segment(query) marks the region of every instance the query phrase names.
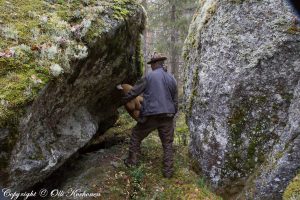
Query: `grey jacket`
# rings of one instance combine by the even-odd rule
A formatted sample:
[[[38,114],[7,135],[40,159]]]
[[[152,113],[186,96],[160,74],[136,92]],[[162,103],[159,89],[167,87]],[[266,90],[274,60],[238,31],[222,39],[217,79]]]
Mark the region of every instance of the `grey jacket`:
[[[164,114],[173,114],[177,113],[178,109],[178,96],[177,83],[174,77],[169,73],[165,71],[163,67],[159,67],[146,75],[146,76],[140,79],[133,87],[130,92],[125,95],[122,100],[124,104],[125,103],[131,100],[139,95],[143,93],[144,100],[142,103],[142,107],[140,115],[142,116],[146,116]]]

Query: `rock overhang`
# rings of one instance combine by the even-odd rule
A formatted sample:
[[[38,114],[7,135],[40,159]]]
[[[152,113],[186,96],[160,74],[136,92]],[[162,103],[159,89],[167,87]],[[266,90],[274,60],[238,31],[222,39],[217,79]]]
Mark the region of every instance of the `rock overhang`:
[[[1,96],[0,120],[2,136],[7,135],[1,142],[1,151],[3,158],[1,164],[1,171],[8,171],[10,183],[16,190],[23,190],[49,175],[74,153],[86,144],[97,134],[97,130],[105,131],[116,119],[117,114],[116,110],[120,103],[114,86],[124,81],[133,82],[142,74],[142,66],[140,44],[140,36],[145,26],[145,14],[143,8],[133,0],[85,1],[80,2],[74,1],[68,3],[61,1],[41,1],[31,0],[14,2],[4,1],[0,2],[2,9],[8,10],[1,13],[1,34],[6,39],[0,43],[1,55],[0,59],[1,67],[0,72]],[[15,8],[17,10],[16,15],[9,19],[9,11]],[[8,160],[10,160],[9,172],[7,166]]]

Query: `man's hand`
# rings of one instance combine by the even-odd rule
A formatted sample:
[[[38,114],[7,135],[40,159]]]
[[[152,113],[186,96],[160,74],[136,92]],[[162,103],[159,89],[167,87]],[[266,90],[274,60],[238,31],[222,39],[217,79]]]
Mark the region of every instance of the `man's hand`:
[[[144,91],[146,87],[147,81],[145,77],[142,78],[138,81],[137,82],[130,91],[126,94],[124,95],[126,96],[122,97],[121,102],[125,104],[126,103],[140,95]]]

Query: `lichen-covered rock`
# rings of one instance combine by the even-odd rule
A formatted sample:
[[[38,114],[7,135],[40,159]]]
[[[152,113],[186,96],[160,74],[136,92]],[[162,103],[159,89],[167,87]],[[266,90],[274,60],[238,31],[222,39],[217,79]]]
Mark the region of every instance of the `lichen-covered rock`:
[[[134,83],[143,71],[140,53],[140,35],[144,27],[145,19],[145,14],[142,8],[133,0],[90,0],[80,1],[32,0],[4,1],[0,0],[0,7],[0,145],[0,184],[19,191],[30,187],[42,180],[56,170],[71,156],[114,123],[117,116],[117,108],[120,104],[115,85],[124,82]]]
[[[299,101],[300,91],[300,30],[295,23],[293,14],[285,1],[277,0],[254,0],[236,1],[200,0],[200,6],[193,19],[185,45],[183,55],[186,62],[184,88],[186,102],[187,119],[191,134],[190,152],[198,162],[200,168],[216,190],[228,198],[249,199],[281,199],[283,191],[300,167],[300,105]]]

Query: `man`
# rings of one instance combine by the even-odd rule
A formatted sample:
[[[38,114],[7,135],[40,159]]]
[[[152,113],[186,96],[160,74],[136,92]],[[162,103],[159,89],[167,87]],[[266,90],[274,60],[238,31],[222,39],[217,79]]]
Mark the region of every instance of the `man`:
[[[138,155],[140,155],[140,145],[143,139],[147,137],[150,132],[157,129],[162,143],[164,153],[163,158],[163,175],[167,178],[171,178],[173,174],[173,147],[172,147],[174,136],[174,124],[173,122],[174,116],[177,112],[178,108],[178,97],[177,84],[175,79],[164,67],[164,62],[167,58],[162,56],[155,52],[147,64],[151,64],[152,71],[136,83],[129,93],[123,97],[123,102],[125,103],[143,93],[143,100],[139,119],[132,131],[129,148],[128,158],[124,160],[125,166],[130,166],[137,165],[138,159]]]

